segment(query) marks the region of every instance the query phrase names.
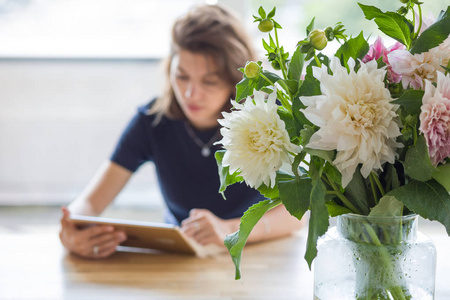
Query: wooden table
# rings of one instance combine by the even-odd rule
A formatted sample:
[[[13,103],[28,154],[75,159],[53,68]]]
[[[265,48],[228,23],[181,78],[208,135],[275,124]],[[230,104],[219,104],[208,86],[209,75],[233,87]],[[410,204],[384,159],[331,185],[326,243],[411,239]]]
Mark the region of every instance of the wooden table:
[[[213,257],[200,259],[192,256],[169,254],[151,254],[120,252],[105,260],[87,260],[66,253],[60,244],[55,228],[41,232],[10,233],[0,230],[0,299],[48,299],[154,299],[206,299],[210,300],[241,299],[279,299],[283,300],[296,299],[313,299],[313,276],[303,258],[305,246],[305,237],[291,237],[265,243],[247,246],[244,251],[242,266],[243,280],[234,281],[234,267],[227,253]],[[432,237],[438,248],[438,260],[436,294],[435,300],[450,300],[449,276],[450,260],[448,253],[450,246],[450,239],[440,232]]]

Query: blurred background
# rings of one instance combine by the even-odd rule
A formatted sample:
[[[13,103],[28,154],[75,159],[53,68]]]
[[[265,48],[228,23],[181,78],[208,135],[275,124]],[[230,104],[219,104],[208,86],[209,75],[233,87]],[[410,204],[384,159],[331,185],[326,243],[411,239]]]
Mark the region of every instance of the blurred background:
[[[137,108],[159,94],[162,75],[160,64],[169,49],[170,29],[175,18],[192,6],[206,1],[190,0],[94,0],[0,0],[0,206],[45,205],[58,206],[67,204],[79,194],[104,160],[108,159],[121,132]],[[222,4],[235,11],[242,19],[262,57],[261,37],[267,37],[259,33],[252,17],[261,5],[268,11],[277,6],[276,20],[285,28],[279,32],[280,40],[286,50],[292,52],[297,42],[305,37],[305,28],[316,15],[315,28],[324,28],[340,21],[346,26],[348,34],[357,35],[363,27],[367,37],[376,30],[375,24],[365,18],[354,0],[333,1],[295,0],[220,0],[206,2]],[[162,202],[151,163],[146,164],[136,174],[116,201],[114,205],[160,207]],[[367,0],[362,2],[369,5],[374,4],[385,10],[395,9],[400,5],[400,1],[375,1]],[[437,17],[441,1],[427,1],[424,5],[425,17],[431,12]],[[330,52],[338,46],[330,46]]]

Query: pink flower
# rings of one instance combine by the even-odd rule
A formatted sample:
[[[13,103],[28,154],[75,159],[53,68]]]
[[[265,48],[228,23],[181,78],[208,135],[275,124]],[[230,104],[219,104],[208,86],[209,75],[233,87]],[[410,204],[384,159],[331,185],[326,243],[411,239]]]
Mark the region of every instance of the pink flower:
[[[370,46],[368,54],[361,60],[365,63],[372,60],[378,60],[381,56],[383,61],[387,66],[387,78],[389,82],[394,83],[399,83],[401,80],[401,76],[393,71],[387,57],[389,53],[396,50],[406,48],[401,43],[397,42],[392,47],[388,48],[385,47],[382,38],[378,37],[374,44]]]
[[[435,23],[436,19],[432,13],[430,12],[428,17],[427,18],[423,17],[422,20],[421,28],[419,34],[421,34],[429,27]],[[416,21],[414,31],[417,31],[418,29],[419,23],[420,22]],[[419,20],[419,15],[416,13],[415,12],[416,20]]]
[[[420,121],[421,124],[419,129],[423,133],[426,140],[429,151],[429,153],[432,163],[436,166],[440,163],[445,163],[445,159],[450,156],[450,77],[438,71],[437,78],[437,84],[436,88],[429,80],[425,80],[425,93],[423,97],[423,104],[421,108]]]
[[[427,52],[412,55],[412,54],[405,50],[401,50],[393,51],[387,55],[390,64],[394,72],[400,74],[402,77],[402,83],[405,90],[410,85],[415,89],[419,89],[423,88],[425,79],[436,83],[437,72],[444,72],[443,66],[447,66],[450,59],[450,36],[438,46],[431,49]],[[432,14],[427,18],[422,18],[422,22],[420,30],[420,34],[433,24],[436,20]],[[415,27],[415,31],[417,31],[419,22],[416,22]],[[420,18],[416,13],[416,21]]]
[[[378,37],[373,45],[371,45],[368,54],[361,60],[365,63],[372,60],[378,60],[382,55],[383,57],[384,52],[386,49],[383,43],[383,41],[381,37]]]
[[[450,40],[448,38],[438,46],[428,50],[430,51],[412,55],[408,50],[395,50],[388,54],[388,59],[394,72],[400,74],[402,77],[402,84],[405,89],[410,85],[415,89],[423,89],[424,81],[428,80],[432,82],[436,82],[438,72],[444,72],[443,66],[447,66],[450,59]]]

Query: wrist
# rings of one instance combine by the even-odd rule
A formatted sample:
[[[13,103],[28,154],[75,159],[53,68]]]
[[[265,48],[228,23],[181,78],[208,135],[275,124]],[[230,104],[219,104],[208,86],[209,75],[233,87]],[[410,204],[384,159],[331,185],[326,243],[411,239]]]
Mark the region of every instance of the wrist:
[[[236,219],[232,219],[226,220],[227,225],[229,233],[228,234],[234,233],[235,232],[239,230],[240,222],[240,218],[234,218]]]

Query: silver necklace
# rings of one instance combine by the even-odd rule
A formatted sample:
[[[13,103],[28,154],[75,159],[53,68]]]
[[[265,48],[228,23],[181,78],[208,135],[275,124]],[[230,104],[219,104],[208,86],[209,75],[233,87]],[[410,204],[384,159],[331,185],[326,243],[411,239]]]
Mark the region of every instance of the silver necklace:
[[[214,142],[216,142],[220,132],[220,128],[217,130],[210,140],[206,143],[199,139],[197,135],[195,133],[192,128],[187,121],[184,124],[187,131],[189,135],[192,139],[201,149],[201,153],[203,157],[207,157],[211,155],[211,151],[210,147],[212,146]]]

